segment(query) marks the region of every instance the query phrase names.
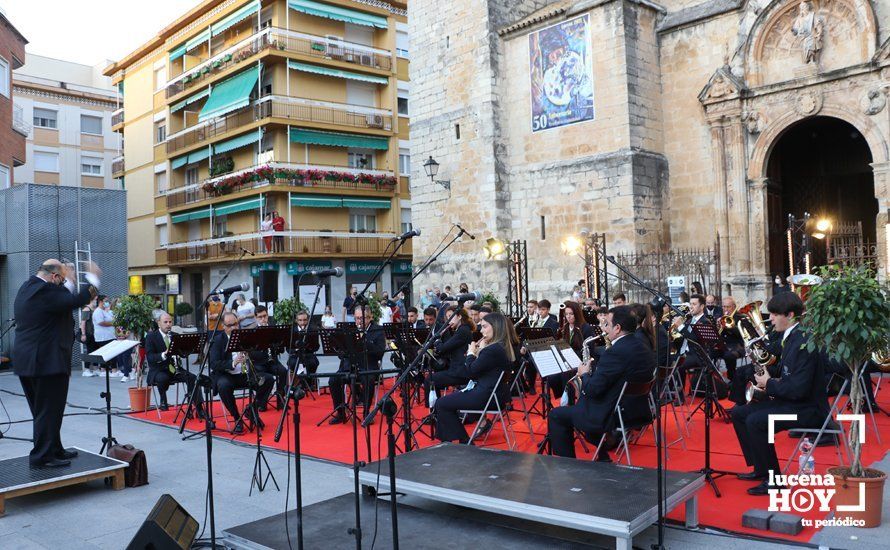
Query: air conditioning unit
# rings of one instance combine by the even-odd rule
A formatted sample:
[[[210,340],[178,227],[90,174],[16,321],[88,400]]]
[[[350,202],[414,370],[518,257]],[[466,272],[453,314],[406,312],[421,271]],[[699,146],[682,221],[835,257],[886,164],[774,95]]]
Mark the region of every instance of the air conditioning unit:
[[[383,128],[384,124],[384,120],[382,115],[374,114],[368,114],[366,117],[368,127],[375,128]]]
[[[359,63],[364,66],[373,66],[373,58],[371,54],[361,54]]]

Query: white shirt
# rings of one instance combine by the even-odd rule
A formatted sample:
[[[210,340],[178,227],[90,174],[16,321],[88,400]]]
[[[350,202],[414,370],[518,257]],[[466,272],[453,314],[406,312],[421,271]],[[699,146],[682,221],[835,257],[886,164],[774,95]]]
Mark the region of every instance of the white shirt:
[[[799,323],[794,323],[793,325],[786,329],[783,333],[782,343],[785,343],[784,342],[790,334],[793,329],[798,326]]]
[[[262,221],[261,224],[261,231],[264,232],[271,232],[273,228],[273,223],[270,219],[269,221]]]
[[[381,312],[381,323],[392,323],[392,311],[390,307],[381,304],[380,308]]]
[[[627,334],[625,334],[618,336],[616,339],[611,342],[612,347],[613,346],[621,339],[627,336]]]
[[[327,315],[327,314],[322,316],[322,327],[331,329],[336,328],[337,322],[336,318],[333,314]]]
[[[236,312],[239,318],[246,315],[250,315],[255,313],[255,307],[252,302],[246,301],[238,307]],[[239,321],[239,328],[248,328],[256,326],[256,318],[247,318]]]
[[[92,314],[92,320],[94,327],[94,338],[96,342],[107,342],[116,338],[116,334],[114,326],[102,326],[98,323],[105,322],[113,323],[114,317],[112,310],[106,310],[98,307]]]

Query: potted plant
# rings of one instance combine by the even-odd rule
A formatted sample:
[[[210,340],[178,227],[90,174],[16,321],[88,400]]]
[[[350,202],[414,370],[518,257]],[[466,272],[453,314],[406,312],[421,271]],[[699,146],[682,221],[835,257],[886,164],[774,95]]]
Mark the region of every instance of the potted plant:
[[[129,295],[119,299],[114,310],[115,325],[131,333],[142,343],[148,331],[152,330],[154,321],[152,313],[159,305],[155,299],[147,295]],[[144,374],[143,362],[139,360],[136,367],[136,387],[129,388],[131,411],[138,412],[148,410],[151,404],[151,388],[143,386]]]
[[[180,302],[175,305],[174,310],[174,316],[176,320],[176,324],[179,325],[181,322],[181,318],[191,314],[194,310],[193,306],[186,302]]]
[[[300,301],[298,297],[292,297],[276,302],[273,309],[273,320],[276,325],[290,325],[296,317],[296,313],[301,310],[308,310],[308,308]]]
[[[491,291],[487,291],[482,294],[482,298],[479,303],[480,305],[485,302],[490,302],[494,311],[500,311],[499,309],[500,301]]]
[[[867,266],[849,267],[829,266],[818,271],[824,282],[812,288],[808,295],[803,323],[809,335],[807,349],[811,352],[823,351],[831,358],[848,367],[852,375],[850,398],[853,414],[862,414],[863,392],[858,380],[871,355],[883,349],[890,338],[890,289],[880,284]],[[865,485],[865,510],[861,512],[834,512],[837,519],[849,518],[864,521],[864,527],[877,527],[881,522],[881,509],[886,473],[862,466],[860,431],[865,429],[864,423],[852,422],[848,441],[853,455],[850,467],[835,467],[828,470],[835,480],[834,506],[859,504],[860,485]]]

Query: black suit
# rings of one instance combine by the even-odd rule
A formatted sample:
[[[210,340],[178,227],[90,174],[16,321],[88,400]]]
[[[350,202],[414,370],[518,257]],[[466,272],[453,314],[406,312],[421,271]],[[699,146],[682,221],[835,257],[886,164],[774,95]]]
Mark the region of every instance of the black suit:
[[[91,299],[90,286],[84,286],[77,294],[73,294],[63,286],[48,283],[36,276],[31,276],[19,289],[14,302],[14,314],[16,321],[15,341],[12,351],[13,371],[19,378],[33,418],[33,436],[34,444],[29,457],[31,465],[38,466],[61,455],[64,449],[61,443],[60,434],[70,379],[74,328],[72,312],[86,305]]]
[[[147,376],[147,384],[156,386],[160,396],[160,405],[167,406],[167,398],[166,393],[172,382],[186,382],[189,394],[195,393],[195,404],[200,407],[203,401],[202,393],[193,391],[197,376],[180,368],[176,368],[174,357],[170,354],[165,359],[162,355],[168,349],[164,341],[163,333],[156,329],[147,334],[145,340],[146,360],[149,368]],[[171,333],[168,338],[173,338]]]
[[[469,382],[469,378],[466,376],[465,363],[467,349],[472,341],[472,332],[468,325],[461,324],[456,331],[443,341],[438,343],[435,348],[438,357],[444,360],[447,364],[447,369],[433,373],[429,382],[436,388],[443,388],[449,386],[460,386]]]
[[[280,362],[278,353],[273,353],[269,348],[260,350],[248,352],[248,355],[257,373],[271,376],[275,381],[275,390],[278,397],[279,403],[283,403],[284,397],[288,382],[288,369]],[[265,401],[258,401],[258,405],[262,407],[266,405]]]
[[[747,464],[754,467],[756,473],[766,475],[770,470],[781,473],[774,445],[768,442],[768,418],[770,414],[798,414],[797,422],[775,422],[775,433],[795,427],[819,428],[829,411],[824,385],[823,367],[819,355],[802,348],[806,343],[807,337],[799,327],[795,327],[781,345],[781,377],[768,380],[766,390],[771,399],[733,407],[731,413],[734,427]]]
[[[307,373],[311,374],[315,374],[319,366],[319,361],[314,352],[301,350],[305,330],[295,326],[293,333],[293,341],[295,349],[289,351],[289,355],[287,365],[288,369],[293,370],[296,368],[298,363],[304,367]],[[317,332],[306,335],[306,347],[309,349],[317,348],[318,339],[319,337]],[[317,388],[317,380],[311,378],[310,387]]]
[[[226,351],[229,340],[228,334],[220,330],[211,343],[209,353],[210,376],[214,386],[224,406],[233,417],[240,420],[240,415],[234,395],[234,390],[249,387],[250,380],[247,373],[242,372],[237,374],[230,372],[233,367],[233,353]],[[261,406],[266,404],[272,389],[274,376],[256,371],[258,386],[256,393],[255,403]]]
[[[360,373],[371,370],[376,370],[378,365],[384,354],[386,345],[385,333],[380,326],[372,322],[364,333],[364,345],[367,350],[367,363],[365,363],[365,355],[361,353],[351,360],[342,357],[338,373],[347,373],[354,369]],[[348,384],[347,378],[339,376],[332,376],[329,382],[334,409],[341,408],[345,400],[344,386]],[[375,375],[359,374],[358,381],[361,386],[362,403],[366,412],[370,407]],[[360,348],[356,351],[363,352],[364,348]],[[354,400],[358,396],[352,396]]]
[[[492,344],[482,349],[478,356],[468,355],[463,365],[458,367],[459,373],[468,380],[476,380],[476,385],[472,390],[464,392],[454,392],[437,400],[435,405],[437,428],[437,436],[440,440],[465,442],[469,439],[458,415],[458,410],[480,410],[484,407],[496,384],[500,375],[512,366],[502,345]],[[502,378],[497,397],[502,411],[509,399],[509,390],[506,378]],[[489,410],[497,411],[493,403]]]
[[[417,329],[421,329],[428,328],[423,320],[418,319],[413,325],[409,324],[410,328]]]
[[[553,408],[548,417],[548,429],[553,455],[575,457],[574,429],[580,430],[592,441],[597,441],[601,434],[614,428],[610,421],[618,397],[625,382],[640,383],[651,380],[655,367],[655,354],[631,333],[620,338],[604,351],[594,371],[582,376],[582,396],[575,405]],[[626,418],[645,416],[648,410],[648,400],[645,395],[621,401]]]

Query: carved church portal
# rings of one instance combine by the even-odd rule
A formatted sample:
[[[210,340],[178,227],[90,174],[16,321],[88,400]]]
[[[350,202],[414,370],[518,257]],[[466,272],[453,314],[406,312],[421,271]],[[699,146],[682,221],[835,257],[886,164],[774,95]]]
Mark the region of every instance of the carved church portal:
[[[808,211],[815,221],[824,218],[832,220],[834,235],[829,235],[827,240],[812,239],[812,266],[828,264],[831,255],[826,247],[832,243],[849,242],[854,245],[849,250],[855,250],[855,242],[876,243],[876,219],[878,204],[875,195],[871,152],[865,139],[859,131],[847,122],[832,117],[815,117],[797,123],[783,133],[770,154],[768,166],[768,232],[770,273],[789,274],[786,231],[789,213],[799,219]],[[859,235],[850,235],[850,228],[860,228]]]

